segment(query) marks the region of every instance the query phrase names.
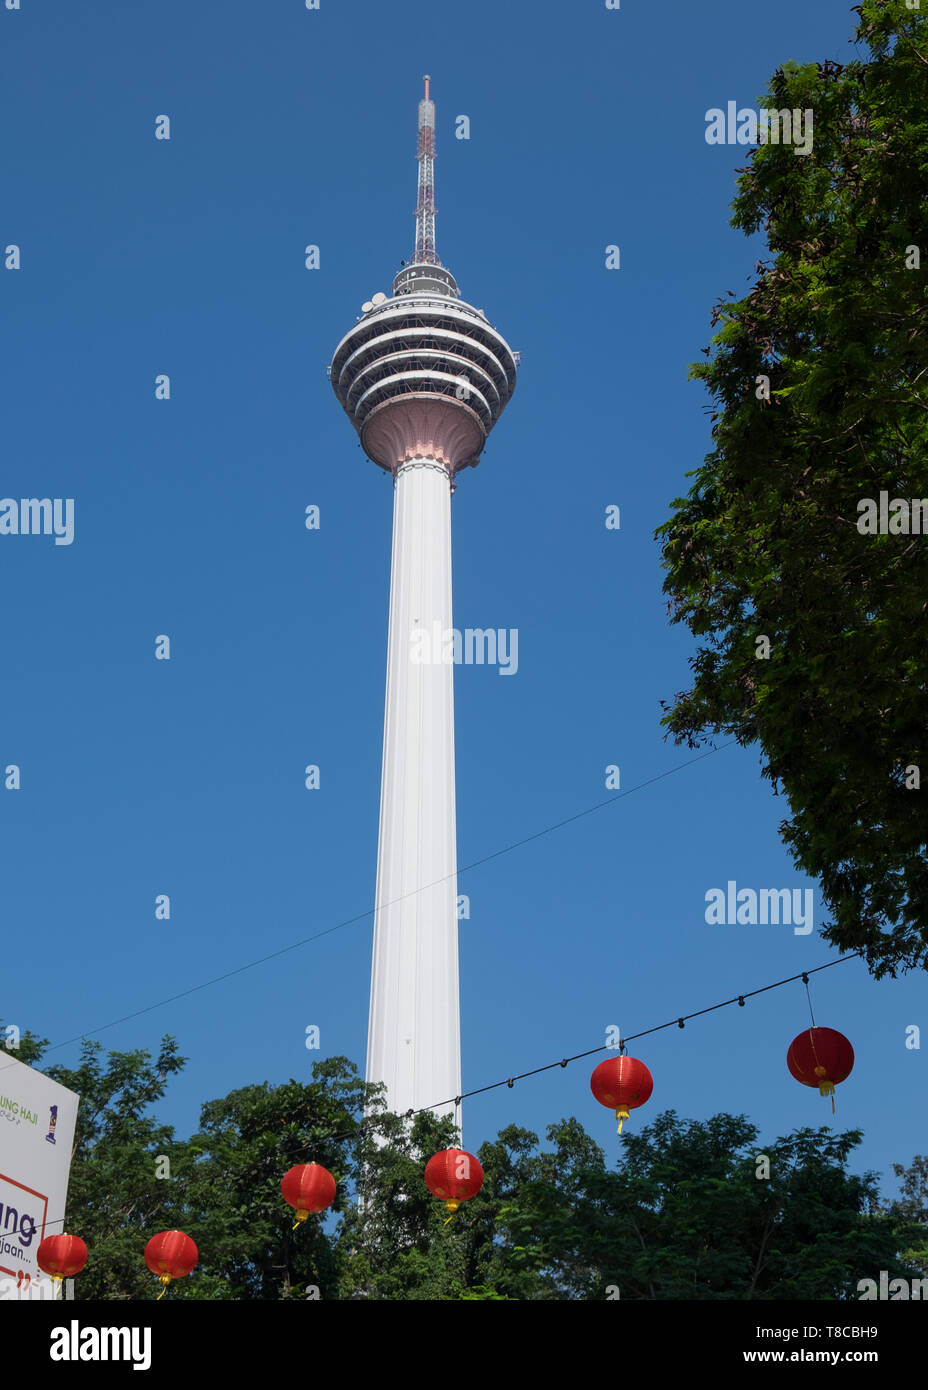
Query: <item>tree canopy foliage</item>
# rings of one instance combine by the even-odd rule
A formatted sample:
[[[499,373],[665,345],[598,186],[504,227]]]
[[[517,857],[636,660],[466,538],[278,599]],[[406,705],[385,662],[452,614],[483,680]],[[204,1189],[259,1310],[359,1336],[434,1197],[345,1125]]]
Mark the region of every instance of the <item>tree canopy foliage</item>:
[[[693,746],[722,732],[763,750],[763,775],[786,793],[791,813],[780,829],[798,867],[818,879],[832,920],[822,935],[841,950],[862,950],[875,977],[928,963],[928,789],[915,789],[928,770],[926,723],[928,543],[920,533],[861,534],[861,500],[924,499],[928,532],[928,216],[928,17],[899,0],[863,0],[855,37],[859,55],[848,63],[786,64],[774,74],[764,105],[814,112],[812,152],[799,156],[789,144],[759,143],[739,177],[732,224],[750,235],[762,230],[770,253],[745,297],[716,304],[708,358],[691,369],[714,397],[713,449],[660,531],[672,621],[686,623],[698,641],[692,688],[676,696],[663,721],[675,738]]]
[[[616,1140],[617,1155],[607,1156],[573,1117],[548,1127],[545,1145],[530,1131],[509,1125],[476,1152],[485,1172],[483,1188],[450,1220],[422,1181],[427,1158],[457,1141],[452,1121],[420,1113],[411,1125],[379,1109],[372,1127],[360,1124],[377,1095],[344,1057],[317,1061],[310,1081],[246,1085],[202,1106],[199,1131],[184,1141],[149,1113],[185,1062],[167,1035],[155,1060],[145,1051],[103,1053],[99,1043],[85,1042],[77,1068],[48,1067],[47,1074],[81,1094],[65,1228],[87,1241],[90,1261],[74,1282],[77,1300],[151,1300],[161,1291],[142,1260],[145,1242],[160,1229],[184,1229],[196,1242],[200,1258],[194,1274],[171,1285],[170,1297],[185,1300],[345,1300],[854,1299],[861,1278],[920,1276],[928,1240],[924,1159],[896,1172],[904,1178],[902,1199],[886,1209],[880,1206],[876,1175],[849,1173],[847,1160],[862,1134],[805,1128],[760,1145],[756,1127],[742,1114],[683,1121],[672,1110]],[[288,1167],[313,1160],[335,1175],[339,1190],[331,1213],[308,1218],[297,1230],[278,1186]],[[41,1060],[46,1042],[27,1036],[14,1056],[33,1064]]]

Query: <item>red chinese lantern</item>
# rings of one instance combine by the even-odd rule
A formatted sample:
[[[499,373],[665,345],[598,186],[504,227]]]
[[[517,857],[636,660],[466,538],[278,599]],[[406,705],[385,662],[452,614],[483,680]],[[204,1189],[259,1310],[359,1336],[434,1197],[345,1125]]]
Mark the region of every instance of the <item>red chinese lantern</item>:
[[[592,1075],[590,1085],[595,1098],[606,1107],[614,1110],[619,1123],[617,1133],[622,1134],[622,1125],[629,1116],[630,1110],[641,1106],[650,1098],[653,1088],[653,1079],[647,1066],[638,1059],[624,1055],[604,1060],[595,1069]]]
[[[198,1262],[198,1248],[189,1236],[178,1230],[159,1232],[147,1242],[144,1254],[145,1261],[149,1269],[158,1276],[163,1287],[159,1299],[163,1297],[171,1280],[188,1275]]]
[[[424,1170],[424,1180],[430,1192],[444,1203],[450,1214],[444,1224],[448,1224],[462,1203],[476,1195],[482,1186],[484,1176],[481,1164],[475,1156],[463,1150],[452,1148],[439,1152],[430,1158]]]
[[[311,1163],[292,1167],[281,1180],[281,1192],[287,1203],[295,1209],[297,1218],[293,1230],[312,1213],[318,1213],[330,1206],[336,1196],[336,1182],[331,1173],[319,1164]]]
[[[831,1095],[832,1100],[832,1112],[835,1114],[834,1087],[848,1077],[854,1065],[854,1052],[850,1041],[841,1033],[828,1028],[812,1027],[796,1037],[790,1046],[787,1056],[787,1065],[793,1077],[805,1085],[818,1087],[821,1096]]]
[[[36,1261],[41,1271],[51,1277],[57,1286],[66,1278],[71,1278],[83,1270],[88,1258],[88,1250],[84,1241],[75,1235],[60,1234],[47,1237],[40,1242],[36,1254]]]

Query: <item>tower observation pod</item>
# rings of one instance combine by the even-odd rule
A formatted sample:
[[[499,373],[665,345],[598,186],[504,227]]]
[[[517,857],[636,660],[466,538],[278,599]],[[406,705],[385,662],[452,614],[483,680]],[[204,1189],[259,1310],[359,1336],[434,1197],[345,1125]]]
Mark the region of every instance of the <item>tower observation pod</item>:
[[[459,470],[477,465],[488,436],[515,389],[517,357],[481,311],[461,300],[456,280],[437,258],[434,201],[435,111],[427,78],[418,110],[418,190],[413,261],[395,276],[391,297],[378,292],[363,304],[361,318],[336,347],[329,373],[335,393],[357,431],[365,454],[394,477],[394,507],[383,753],[366,1080],[385,1083],[388,1109],[400,1113],[428,1108],[460,1118],[461,1077],[457,913],[451,566],[451,499]]]

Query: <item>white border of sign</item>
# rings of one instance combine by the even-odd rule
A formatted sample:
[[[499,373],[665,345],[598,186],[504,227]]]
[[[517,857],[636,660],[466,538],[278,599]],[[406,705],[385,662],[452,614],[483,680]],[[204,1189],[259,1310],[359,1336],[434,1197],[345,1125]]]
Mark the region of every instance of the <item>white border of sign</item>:
[[[36,1250],[44,1237],[64,1232],[66,1202],[79,1096],[33,1068],[23,1064],[0,1048],[0,1298],[31,1297],[33,1284],[41,1290],[40,1296],[49,1296],[43,1287],[51,1282],[37,1269]]]

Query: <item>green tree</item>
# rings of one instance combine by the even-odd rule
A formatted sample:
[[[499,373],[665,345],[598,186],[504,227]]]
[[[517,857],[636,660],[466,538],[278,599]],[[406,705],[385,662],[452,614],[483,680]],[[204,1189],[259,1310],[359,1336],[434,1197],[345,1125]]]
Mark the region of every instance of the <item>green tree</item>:
[[[245,1086],[202,1106],[199,1132],[190,1139],[188,1155],[178,1174],[184,1220],[201,1253],[197,1278],[177,1287],[177,1298],[279,1300],[314,1296],[330,1299],[338,1296],[338,1282],[346,1254],[332,1236],[333,1220],[347,1211],[356,1177],[356,1132],[369,1088],[358,1076],[354,1065],[342,1057],[315,1062],[312,1081]],[[292,1166],[316,1161],[331,1172],[338,1186],[331,1214],[310,1216],[295,1229],[294,1213],[281,1197],[280,1180]]]
[[[507,1253],[498,1229],[499,1208],[529,1174],[529,1149],[538,1142],[535,1134],[511,1128],[501,1134],[497,1143],[482,1146],[478,1154],[485,1177],[479,1194],[465,1202],[449,1220],[446,1208],[429,1193],[422,1174],[431,1155],[460,1143],[452,1121],[423,1113],[415,1117],[408,1133],[399,1119],[386,1113],[379,1122],[380,1144],[366,1135],[359,1152],[360,1206],[348,1214],[339,1241],[348,1254],[339,1296],[347,1298],[446,1301],[465,1299],[501,1300],[531,1296],[537,1282],[505,1267]]]
[[[893,1277],[911,1275],[911,1268],[898,1255],[901,1225],[880,1211],[875,1173],[859,1177],[846,1172],[847,1157],[862,1137],[859,1130],[836,1136],[830,1129],[804,1129],[759,1147],[757,1129],[743,1116],[717,1115],[708,1120],[683,1122],[671,1111],[658,1115],[650,1126],[623,1136],[623,1158],[615,1172],[573,1119],[548,1130],[556,1151],[538,1156],[535,1176],[499,1215],[515,1254],[538,1270],[543,1297],[601,1299],[616,1285],[621,1300],[842,1299],[857,1297],[857,1282],[887,1269]],[[769,1159],[769,1176],[759,1157]]]
[[[928,18],[897,0],[862,0],[855,38],[864,55],[849,63],[787,64],[775,73],[762,105],[814,111],[814,149],[804,157],[785,144],[758,145],[740,174],[732,224],[750,234],[763,230],[770,254],[744,298],[716,304],[710,357],[690,370],[714,397],[713,449],[660,531],[672,622],[685,622],[698,640],[692,687],[676,696],[663,721],[675,738],[693,745],[722,733],[761,747],[764,776],[786,793],[791,813],[780,831],[797,865],[819,879],[831,920],[822,935],[841,950],[862,950],[875,977],[928,963],[928,803],[907,768],[928,774],[924,716],[928,651],[923,640],[928,579],[928,547],[918,534],[860,534],[858,502],[867,498],[928,498],[928,221],[924,194],[928,165]],[[769,638],[769,659],[764,659],[759,637]]]
[[[142,1260],[146,1241],[160,1229],[183,1229],[196,1241],[200,1257],[195,1273],[171,1285],[171,1299],[217,1300],[364,1299],[399,1301],[603,1300],[616,1285],[622,1299],[853,1299],[862,1278],[920,1277],[928,1244],[925,1159],[895,1172],[904,1179],[902,1199],[881,1210],[874,1173],[855,1176],[846,1166],[861,1132],[802,1129],[765,1146],[745,1116],[717,1115],[702,1123],[660,1113],[649,1127],[624,1134],[614,1163],[572,1117],[548,1128],[546,1148],[531,1131],[509,1125],[477,1151],[485,1174],[482,1189],[451,1218],[425,1186],[422,1172],[430,1155],[459,1143],[452,1120],[422,1113],[408,1124],[383,1110],[382,1088],[368,1086],[346,1058],[315,1062],[310,1081],[247,1085],[202,1106],[199,1131],[183,1142],[149,1113],[184,1064],[173,1039],[165,1036],[155,1060],[145,1051],[109,1053],[104,1064],[99,1043],[85,1042],[79,1067],[47,1070],[81,1096],[68,1199],[67,1227],[87,1241],[91,1259],[75,1285],[77,1299],[152,1300],[161,1291]],[[280,1193],[280,1178],[294,1164],[314,1161],[330,1169],[339,1185],[333,1208],[298,1225]],[[28,1036],[15,1055],[32,1065],[40,1060],[48,1043]]]
[[[902,1196],[888,1207],[889,1215],[911,1224],[912,1238],[903,1252],[903,1258],[917,1267],[922,1277],[928,1278],[928,1156],[916,1155],[908,1168],[895,1162],[892,1166],[895,1176],[902,1179]]]
[[[174,1039],[165,1035],[155,1062],[147,1051],[110,1052],[104,1066],[100,1043],[84,1041],[79,1067],[49,1066],[46,1074],[80,1095],[65,1224],[88,1243],[88,1264],[75,1283],[76,1300],[151,1300],[162,1291],[143,1261],[146,1241],[160,1229],[183,1229],[196,1241],[199,1257],[195,1276],[173,1282],[169,1297],[184,1299],[277,1299],[304,1297],[312,1285],[326,1297],[335,1297],[339,1252],[323,1228],[325,1217],[312,1216],[294,1233],[294,1216],[279,1192],[281,1176],[296,1163],[317,1161],[332,1171],[340,1185],[333,1211],[340,1212],[356,1170],[349,1151],[368,1088],[345,1058],[316,1062],[312,1082],[246,1086],[202,1107],[200,1131],[188,1141],[177,1140],[171,1127],[160,1124],[147,1111],[164,1096],[169,1079],[185,1066]],[[32,1066],[41,1061],[49,1043],[28,1033],[12,1056]]]

